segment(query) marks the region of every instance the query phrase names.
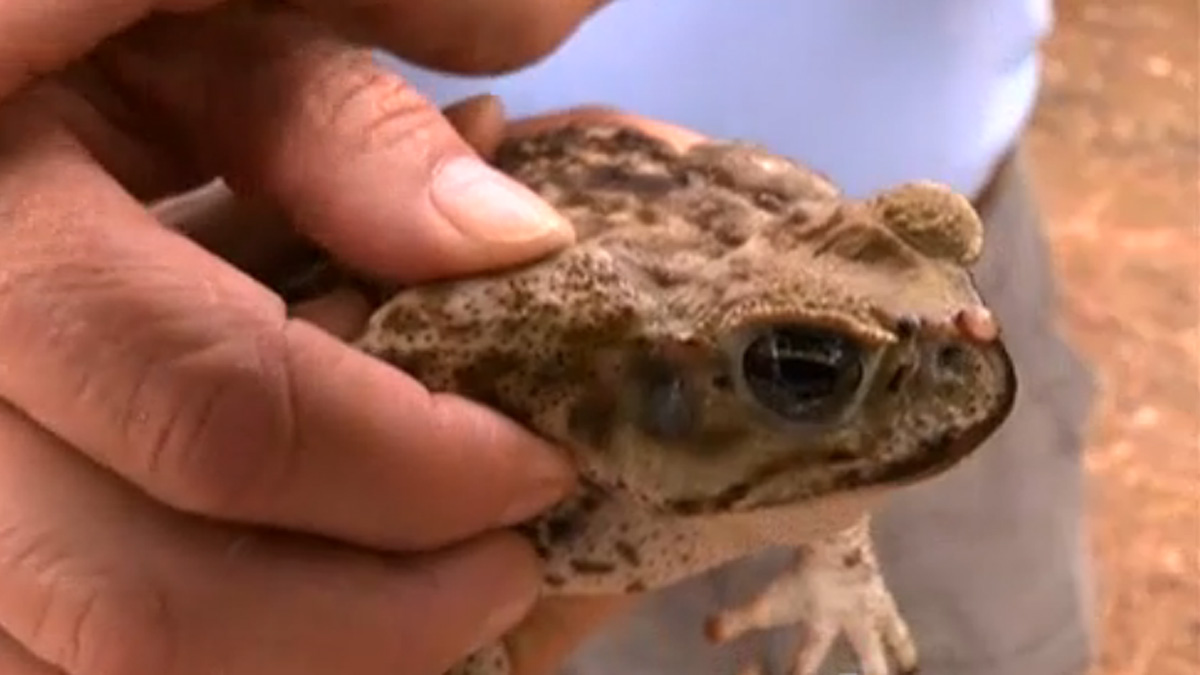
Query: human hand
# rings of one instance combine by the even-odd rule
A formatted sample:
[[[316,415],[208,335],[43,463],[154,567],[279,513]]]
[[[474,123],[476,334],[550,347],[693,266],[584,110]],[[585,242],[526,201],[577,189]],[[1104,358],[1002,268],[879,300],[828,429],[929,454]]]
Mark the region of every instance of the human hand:
[[[536,257],[570,241],[569,231],[540,201],[483,168],[437,112],[371,59],[304,14],[257,2],[135,23],[152,9],[176,13],[216,4],[211,0],[46,2],[7,0],[0,4],[0,346],[0,671],[8,675],[253,675],[325,673],[438,675],[465,652],[510,627],[534,599],[538,570],[527,546],[495,529],[529,516],[569,489],[569,471],[555,451],[491,411],[452,396],[432,395],[406,376],[354,351],[311,322],[290,319],[277,296],[153,218],[143,203],[223,174],[240,192],[280,207],[297,228],[358,269],[403,282],[468,273]],[[448,32],[444,3],[307,1],[308,8],[347,28],[365,16],[401,54],[421,25],[439,27],[429,35],[476,40],[489,26]],[[488,20],[537,3],[513,1],[475,4]],[[453,46],[434,40],[410,47],[429,62]],[[505,60],[483,52],[452,66],[494,68]]]
[[[184,196],[160,207],[160,216],[218,250],[224,257],[236,259],[239,265],[269,277],[272,266],[287,267],[280,259],[280,252],[288,250],[293,238],[278,215],[270,210],[235,198],[220,187]],[[548,675],[555,673],[584,640],[636,603],[637,595],[599,596],[544,596],[516,629],[505,637],[515,675]],[[452,107],[445,113],[462,135],[483,157],[491,157],[503,137],[518,136],[558,125],[585,121],[624,124],[656,135],[682,150],[704,138],[680,127],[608,109],[593,107],[573,109],[535,117],[505,122],[498,100],[480,96]],[[293,311],[336,328],[338,334],[349,339],[358,335],[370,314],[370,301],[348,286],[293,307]],[[256,236],[252,239],[243,236],[252,222]],[[263,223],[274,225],[264,232]]]

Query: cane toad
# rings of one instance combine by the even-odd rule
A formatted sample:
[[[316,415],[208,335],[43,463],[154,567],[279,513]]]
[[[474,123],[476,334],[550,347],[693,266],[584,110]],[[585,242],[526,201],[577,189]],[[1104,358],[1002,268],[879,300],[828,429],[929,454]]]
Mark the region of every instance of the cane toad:
[[[376,311],[356,345],[410,373],[434,390],[455,392],[493,406],[570,451],[582,478],[577,495],[522,527],[546,562],[544,589],[549,594],[634,593],[655,589],[772,545],[795,548],[798,563],[748,605],[728,608],[708,621],[709,636],[718,643],[754,629],[793,624],[805,626],[807,639],[797,655],[797,673],[815,673],[835,637],[844,632],[867,675],[913,671],[917,661],[916,648],[879,573],[868,533],[869,513],[885,493],[945,471],[980,445],[1007,418],[1017,386],[1010,360],[968,273],[982,246],[981,222],[967,200],[935,183],[910,183],[863,200],[848,199],[819,174],[748,144],[709,141],[682,151],[632,129],[601,125],[572,125],[505,142],[494,159],[497,166],[536,191],[574,223],[577,245],[519,269],[402,290]],[[456,675],[505,675],[511,671],[503,646],[495,644],[455,668]]]

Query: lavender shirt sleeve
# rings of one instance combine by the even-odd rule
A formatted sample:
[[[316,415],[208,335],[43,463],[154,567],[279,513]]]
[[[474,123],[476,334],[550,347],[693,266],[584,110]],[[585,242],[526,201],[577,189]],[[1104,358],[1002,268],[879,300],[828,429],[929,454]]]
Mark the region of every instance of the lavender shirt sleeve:
[[[1011,147],[1031,113],[1038,89],[1038,46],[1052,22],[1051,0],[617,0],[598,13],[553,56],[526,70],[498,78],[464,78],[444,76],[387,58],[418,88],[441,105],[484,91],[500,95],[512,115],[521,116],[579,104],[601,103],[685,125],[711,135],[759,142],[827,173],[851,195],[861,195],[897,182],[917,178],[940,180],[968,194],[980,189],[998,156]]]

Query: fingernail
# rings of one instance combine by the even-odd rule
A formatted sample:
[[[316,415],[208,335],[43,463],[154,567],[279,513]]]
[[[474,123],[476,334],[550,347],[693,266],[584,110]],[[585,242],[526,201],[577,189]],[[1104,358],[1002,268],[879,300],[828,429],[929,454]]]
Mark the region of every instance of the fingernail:
[[[529,477],[524,483],[526,487],[512,497],[508,506],[502,512],[500,525],[506,526],[518,524],[539,514],[556,504],[569,494],[575,485],[573,473],[568,462],[560,456],[559,451],[548,448],[541,452],[531,453],[526,464],[526,470]]]
[[[530,190],[475,158],[463,156],[454,158],[441,165],[434,175],[431,191],[434,204],[459,230],[469,237],[500,243],[519,242],[542,238],[558,233],[565,237],[570,237],[571,227],[566,220]]]

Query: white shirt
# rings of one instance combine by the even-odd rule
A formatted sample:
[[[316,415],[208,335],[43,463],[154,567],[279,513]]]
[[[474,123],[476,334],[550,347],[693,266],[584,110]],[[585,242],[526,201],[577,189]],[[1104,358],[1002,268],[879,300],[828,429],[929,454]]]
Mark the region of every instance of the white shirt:
[[[680,124],[713,136],[753,141],[790,156],[831,176],[849,194],[859,196],[907,179],[934,179],[971,195],[982,187],[996,159],[1012,145],[1029,117],[1038,91],[1038,45],[1052,22],[1051,0],[617,0],[594,16],[552,56],[527,70],[497,78],[451,78],[405,64],[396,65],[411,83],[441,106],[484,91],[500,95],[512,116],[523,116],[579,104],[600,103]]]

